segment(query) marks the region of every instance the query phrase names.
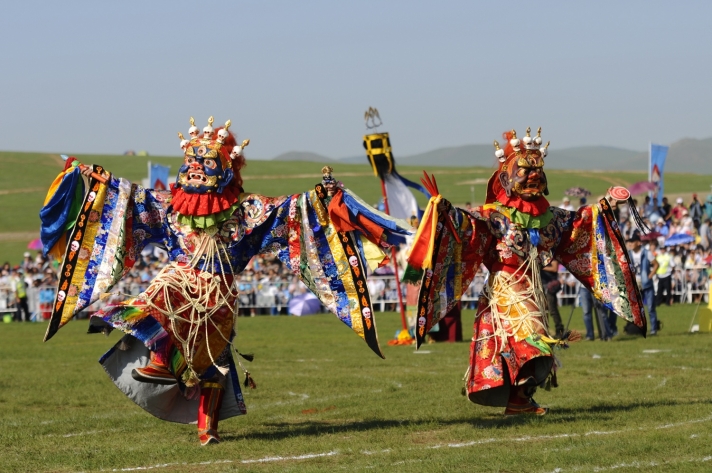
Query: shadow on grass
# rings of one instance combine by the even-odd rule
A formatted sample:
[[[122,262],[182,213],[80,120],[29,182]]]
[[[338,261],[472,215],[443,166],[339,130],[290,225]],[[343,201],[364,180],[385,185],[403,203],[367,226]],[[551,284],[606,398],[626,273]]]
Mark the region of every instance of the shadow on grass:
[[[680,406],[688,406],[700,404],[709,405],[712,399],[689,400],[691,401],[663,400],[656,402],[643,402],[626,404],[600,403],[581,408],[558,408],[551,411],[549,415],[542,417],[526,416],[480,415],[474,414],[470,416],[443,420],[433,419],[410,420],[378,419],[341,423],[337,421],[327,421],[281,422],[263,424],[263,430],[240,434],[226,432],[220,435],[224,441],[256,440],[280,440],[290,438],[316,436],[327,434],[370,431],[403,427],[438,426],[469,425],[479,430],[506,428],[530,424],[534,422],[550,422],[559,424],[592,419],[600,421],[616,417],[618,413],[644,409]]]
[[[475,418],[471,417],[442,420],[433,419],[411,420],[397,420],[379,419],[339,423],[335,421],[309,421],[290,423],[286,422],[270,423],[263,424],[265,431],[250,432],[243,435],[226,433],[220,435],[223,440],[243,440],[248,439],[277,440],[305,436],[316,436],[327,434],[370,431],[403,427],[407,428],[412,427],[440,425],[439,426],[465,425],[469,424],[479,429],[506,427],[531,423],[531,418],[517,417],[501,417],[495,418]]]
[[[712,399],[679,400],[662,399],[656,402],[652,402],[648,401],[625,404],[603,403],[596,404],[585,407],[571,408],[558,408],[552,412],[554,417],[563,416],[569,416],[574,417],[576,421],[583,420],[582,417],[593,417],[600,418],[600,414],[615,414],[621,412],[627,412],[639,409],[647,409],[664,407],[687,406],[701,404],[705,404],[709,405],[712,401]]]

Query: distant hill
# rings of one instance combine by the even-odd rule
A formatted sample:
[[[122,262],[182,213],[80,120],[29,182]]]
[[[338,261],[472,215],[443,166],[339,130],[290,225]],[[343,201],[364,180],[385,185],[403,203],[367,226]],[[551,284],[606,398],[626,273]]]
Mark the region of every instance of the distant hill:
[[[414,155],[399,157],[396,154],[396,162],[405,165],[429,165],[466,166],[477,166],[490,167],[495,161],[493,145],[476,144],[478,145],[466,145],[455,147],[450,147],[442,148]]]
[[[559,150],[555,149],[551,149],[546,160],[546,164],[549,168],[564,169],[591,170],[640,170],[645,168],[647,161],[647,154],[637,151],[605,146],[586,146],[582,147],[566,148]],[[641,154],[645,154],[646,160],[642,167],[638,165],[636,160]],[[626,167],[626,163],[630,163],[630,167]]]
[[[584,146],[561,149],[551,149],[547,161],[547,167],[552,169],[587,170],[624,170],[643,171],[647,169],[648,151],[638,151],[606,146]],[[464,146],[440,148],[423,153],[407,156],[395,154],[396,162],[401,165],[476,166],[491,167],[494,163],[493,147],[489,145],[462,145]],[[684,138],[671,144],[666,164],[666,170],[672,172],[707,174],[712,173],[712,138],[701,139]],[[349,157],[338,160],[345,163],[366,163],[366,155],[358,157]]]
[[[290,151],[292,152],[283,153],[278,156],[273,158],[273,160],[278,161],[297,161],[320,162],[325,162],[334,161],[333,159],[320,155],[316,153],[308,152]]]
[[[402,156],[395,152],[395,159],[397,164],[402,165],[415,165],[419,166],[428,165],[457,166],[479,166],[490,167],[494,162],[494,157],[492,145],[463,145],[465,146],[440,148],[430,151],[414,155]],[[355,164],[368,163],[367,158],[365,153],[361,156],[344,158],[338,161]]]
[[[712,169],[712,138],[701,140],[685,138],[676,142],[671,145],[667,162],[665,168],[667,171],[680,172],[693,172],[702,174],[709,173]]]
[[[547,164],[550,168],[586,170],[599,169],[624,169],[617,166],[623,162],[633,161],[641,152],[611,147],[597,146],[589,146],[550,151]],[[400,156],[396,154],[396,162],[401,165],[431,166],[431,165],[460,167],[465,166],[473,166],[492,167],[495,163],[494,150],[492,145],[480,144],[441,148],[410,156]],[[365,162],[366,156],[347,158],[340,161],[350,163],[358,163]],[[640,167],[631,167],[631,169],[640,169]]]

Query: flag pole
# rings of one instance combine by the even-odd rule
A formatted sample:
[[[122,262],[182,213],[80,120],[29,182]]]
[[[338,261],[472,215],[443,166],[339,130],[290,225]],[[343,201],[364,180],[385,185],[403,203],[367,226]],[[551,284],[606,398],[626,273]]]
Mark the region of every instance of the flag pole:
[[[400,305],[400,310],[402,326],[403,330],[408,330],[406,318],[406,311],[400,282],[398,265],[396,257],[396,251],[395,246],[391,246],[391,257],[394,269],[395,279],[398,297]],[[385,213],[390,215],[388,201],[385,184],[385,180],[381,179],[381,188],[384,201]]]
[[[652,182],[652,142],[649,142],[649,149],[648,170],[648,182]],[[652,190],[650,190],[648,194],[652,202],[654,194]],[[657,194],[656,192],[655,196],[656,202],[657,200]],[[658,206],[657,201],[655,204],[656,208]]]

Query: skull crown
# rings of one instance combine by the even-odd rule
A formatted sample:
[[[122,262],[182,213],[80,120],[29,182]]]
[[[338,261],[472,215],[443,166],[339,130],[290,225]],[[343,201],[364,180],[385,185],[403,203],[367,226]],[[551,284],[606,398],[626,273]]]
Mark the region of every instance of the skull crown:
[[[522,147],[522,143],[525,150],[532,151],[539,151],[542,158],[546,157],[548,152],[549,142],[542,146],[542,140],[541,135],[542,127],[538,128],[536,137],[532,138],[531,135],[531,129],[529,126],[526,130],[526,136],[520,140],[517,136],[516,130],[512,129],[509,133],[510,136],[508,144],[512,150],[509,154],[510,157],[512,153],[520,154]],[[495,155],[499,162],[501,163],[505,162],[508,156],[505,155],[505,150],[501,148],[499,142],[495,140],[493,143],[495,150]],[[505,133],[505,138],[507,138],[507,133]]]
[[[178,131],[178,136],[180,140],[180,147],[186,153],[191,146],[199,146],[204,145],[218,149],[225,145],[230,134],[229,130],[232,124],[231,120],[227,120],[222,128],[216,134],[213,127],[214,117],[210,116],[208,120],[208,125],[204,127],[202,136],[200,136],[200,130],[195,124],[195,119],[190,116],[189,139],[186,139],[182,133]],[[235,144],[230,151],[229,155],[231,159],[235,159],[243,154],[244,148],[249,144],[250,140],[246,139],[240,144]]]

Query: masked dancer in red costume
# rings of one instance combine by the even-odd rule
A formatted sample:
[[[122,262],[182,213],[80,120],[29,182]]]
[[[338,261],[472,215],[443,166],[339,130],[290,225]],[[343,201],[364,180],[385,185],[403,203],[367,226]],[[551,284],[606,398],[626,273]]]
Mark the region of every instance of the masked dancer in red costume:
[[[472,402],[487,406],[505,407],[505,415],[529,414],[544,415],[549,409],[540,406],[532,399],[537,387],[557,386],[554,346],[565,345],[578,335],[568,332],[557,338],[550,336],[547,320],[546,294],[541,282],[540,270],[554,259],[563,265],[608,308],[623,318],[644,329],[646,322],[642,302],[625,245],[611,210],[611,203],[630,199],[630,194],[622,187],[611,188],[605,199],[574,212],[550,206],[545,197],[548,193],[546,176],[543,169],[548,143],[542,147],[541,131],[533,138],[529,129],[521,141],[513,130],[504,134],[506,141],[504,149],[494,142],[499,167],[489,179],[485,205],[468,211],[454,207],[439,195],[434,178],[423,180],[433,196],[420,226],[408,262],[414,269],[424,269],[418,303],[417,343],[421,343],[430,328],[457,303],[472,281],[481,263],[489,269],[490,275],[478,304],[471,346],[469,368],[465,378],[467,395]]]
[[[43,250],[62,261],[58,292],[45,340],[50,338],[77,313],[104,296],[129,271],[149,243],[166,249],[170,260],[144,292],[117,304],[105,305],[91,317],[90,332],[121,330],[126,336],[99,360],[116,385],[140,406],[159,418],[180,423],[197,423],[201,445],[218,442],[218,419],[247,413],[237,376],[237,366],[241,366],[234,342],[238,295],[235,278],[256,254],[274,254],[318,296],[322,304],[366,341],[370,348],[381,356],[366,278],[367,272],[388,261],[383,251],[410,232],[409,226],[373,209],[334,179],[331,167],[322,168],[323,181],[307,192],[274,198],[244,192],[240,170],[244,165],[243,148],[250,140],[237,144],[228,120],[223,128],[212,129],[212,116],[201,134],[191,117],[190,140],[178,133],[185,159],[170,190],[150,190],[108,173],[101,165],[85,166],[71,159],[52,185],[41,213]],[[245,386],[255,384],[246,370]]]

